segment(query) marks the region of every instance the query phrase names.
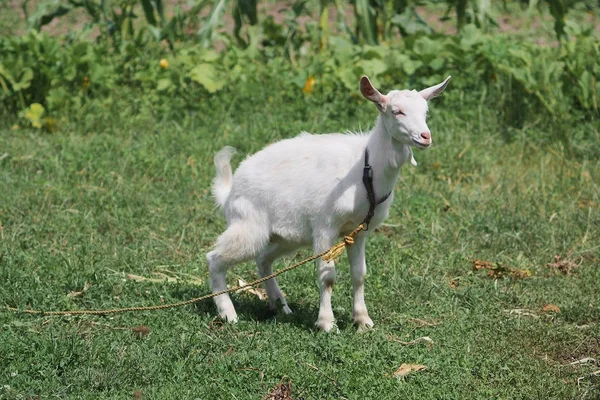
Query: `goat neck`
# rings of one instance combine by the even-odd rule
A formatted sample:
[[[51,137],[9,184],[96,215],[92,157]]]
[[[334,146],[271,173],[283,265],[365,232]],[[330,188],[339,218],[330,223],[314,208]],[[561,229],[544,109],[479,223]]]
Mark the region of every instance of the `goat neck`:
[[[377,119],[375,127],[369,135],[367,143],[367,148],[369,152],[369,161],[373,170],[373,183],[377,201],[388,193],[392,191],[398,177],[400,168],[405,162],[409,161],[412,153],[410,145],[404,144],[393,138],[387,129],[381,115]]]

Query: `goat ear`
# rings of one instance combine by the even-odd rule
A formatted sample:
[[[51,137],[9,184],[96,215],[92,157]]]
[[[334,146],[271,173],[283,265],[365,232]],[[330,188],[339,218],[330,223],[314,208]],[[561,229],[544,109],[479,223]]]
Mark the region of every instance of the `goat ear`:
[[[440,95],[443,92],[452,76],[448,76],[443,82],[437,85],[421,90],[419,93],[424,99],[428,101],[429,100]]]
[[[388,102],[388,98],[380,93],[371,83],[367,76],[362,76],[360,82],[360,90],[363,96],[367,99],[371,101],[376,105],[380,112],[385,112]]]

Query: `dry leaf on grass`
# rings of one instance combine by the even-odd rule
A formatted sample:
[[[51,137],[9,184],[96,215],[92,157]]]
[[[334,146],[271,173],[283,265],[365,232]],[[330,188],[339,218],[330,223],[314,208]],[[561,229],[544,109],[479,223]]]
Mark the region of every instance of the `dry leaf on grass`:
[[[294,400],[291,396],[292,392],[292,388],[290,379],[288,378],[286,383],[284,383],[284,377],[277,386],[271,390],[269,392],[262,400]]]
[[[456,289],[459,285],[459,278],[454,278],[449,281],[449,285],[452,289]]]
[[[80,297],[84,295],[91,285],[87,282],[85,282],[82,291],[73,291],[68,293],[67,296],[68,297]]]
[[[251,287],[248,287],[237,290],[236,293],[247,292],[256,296],[261,300],[263,300],[267,299],[266,292],[263,288]],[[238,279],[238,286],[243,286],[247,285],[247,282],[242,279]]]
[[[183,279],[167,275],[161,272],[153,272],[153,275],[158,276],[155,278],[151,278],[133,274],[126,274],[126,278],[137,282],[141,282],[162,283],[166,282],[169,283],[182,283],[194,285],[198,286],[203,284],[200,278],[195,277],[192,279]]]
[[[508,312],[509,314],[527,316],[537,318],[539,318],[539,315],[535,314],[532,310],[524,309],[513,309],[509,310],[503,310],[504,312]]]
[[[416,364],[409,364],[403,363],[397,370],[393,372],[392,377],[399,378],[403,378],[410,374],[410,373],[415,372],[421,371],[426,369],[426,365]]]
[[[521,279],[532,277],[533,273],[531,270],[525,269],[520,269],[516,270],[512,269],[509,269],[509,273],[512,278],[516,278]]]
[[[592,377],[600,376],[600,370],[598,370],[591,373],[586,376],[580,377],[577,378],[577,384],[579,385],[584,379]]]
[[[547,304],[543,306],[542,311],[545,312],[551,312],[560,313],[560,308],[557,306],[553,304]]]
[[[591,363],[598,364],[595,358],[587,357],[585,358],[569,363],[569,365],[579,365]]]
[[[559,255],[554,255],[554,262],[546,264],[547,267],[556,272],[559,272],[563,274],[568,276],[572,274],[576,268],[577,268],[581,265],[583,261],[583,257],[581,255],[577,260],[577,262],[574,261],[569,254],[564,258]]]
[[[132,330],[135,335],[141,338],[142,337],[148,336],[151,331],[151,330],[148,326],[142,325],[134,327],[133,326]]]
[[[197,276],[190,274],[178,271],[173,271],[164,267],[160,266],[161,267],[157,267],[158,272],[154,272],[155,274],[166,273],[170,274],[173,276],[177,277],[177,279],[192,283],[196,282],[199,285],[203,283],[203,279]],[[180,278],[182,277],[188,277],[186,278]]]
[[[430,337],[426,336],[417,338],[411,341],[402,341],[390,335],[387,335],[388,340],[399,343],[405,345],[413,345],[421,343],[425,343],[428,347],[434,346],[434,342]]]
[[[477,259],[476,259],[472,261],[473,267],[473,271],[477,271],[481,269],[493,269],[495,265],[490,262]]]
[[[528,316],[528,317],[539,318],[540,316],[536,311],[528,309],[512,309],[508,310],[503,310],[503,311],[513,315]],[[560,313],[560,308],[553,304],[547,304],[542,307],[541,312],[546,313]]]
[[[126,274],[126,278],[137,282],[151,282],[153,283],[174,282],[178,281],[174,278],[150,278],[133,274]]]
[[[415,318],[410,318],[409,321],[414,323],[417,324],[416,328],[420,328],[426,326],[431,327],[440,325],[441,323],[438,319],[434,319],[431,321],[426,321],[421,319]]]
[[[486,270],[488,271],[488,276],[497,279],[508,276],[515,279],[519,279],[528,278],[534,274],[529,270],[523,270],[517,269],[495,263],[476,259],[472,261],[473,267],[473,271]]]
[[[596,208],[600,207],[600,204],[594,202],[586,199],[582,199],[584,200],[579,201],[578,205],[581,209],[592,208]]]

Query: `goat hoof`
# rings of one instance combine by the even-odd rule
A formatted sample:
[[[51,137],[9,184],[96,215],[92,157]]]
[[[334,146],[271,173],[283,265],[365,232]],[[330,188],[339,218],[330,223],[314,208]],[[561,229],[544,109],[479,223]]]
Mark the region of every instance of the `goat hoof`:
[[[374,324],[371,318],[367,316],[362,316],[359,318],[355,318],[354,321],[358,328],[358,332],[361,332],[369,330],[373,328]]]
[[[238,321],[237,313],[234,311],[232,312],[226,312],[220,313],[220,318],[226,322],[231,323],[237,323]]]
[[[318,329],[323,331],[325,332],[329,332],[336,326],[334,320],[324,319],[319,318],[315,324],[315,325]]]
[[[292,311],[286,303],[281,302],[281,300],[276,300],[278,301],[270,301],[269,305],[269,309],[274,312],[277,312],[279,304],[281,307],[282,313],[286,315],[292,314],[293,312]]]

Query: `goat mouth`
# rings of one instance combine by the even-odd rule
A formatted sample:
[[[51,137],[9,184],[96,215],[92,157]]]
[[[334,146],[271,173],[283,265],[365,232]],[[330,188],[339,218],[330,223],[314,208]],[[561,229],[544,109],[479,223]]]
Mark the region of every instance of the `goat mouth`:
[[[413,138],[413,142],[416,146],[416,147],[424,149],[430,147],[431,143],[432,142],[425,143],[418,141],[414,139]]]

